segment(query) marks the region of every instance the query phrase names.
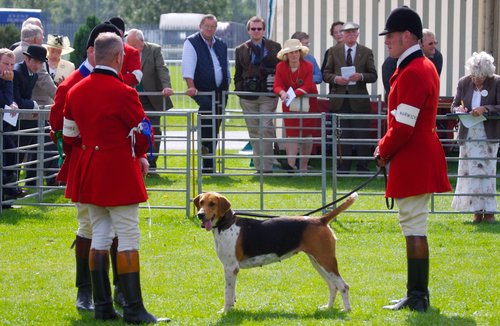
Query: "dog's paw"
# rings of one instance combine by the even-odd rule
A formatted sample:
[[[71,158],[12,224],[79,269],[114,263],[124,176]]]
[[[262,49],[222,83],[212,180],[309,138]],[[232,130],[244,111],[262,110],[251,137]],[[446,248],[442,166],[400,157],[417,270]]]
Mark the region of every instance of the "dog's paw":
[[[231,307],[224,307],[220,310],[218,312],[219,314],[223,314],[228,313],[231,309],[232,311],[233,306],[229,306]]]
[[[322,305],[318,307],[318,310],[323,310],[321,311],[327,310],[332,308],[332,305],[331,305],[325,304],[327,305]]]

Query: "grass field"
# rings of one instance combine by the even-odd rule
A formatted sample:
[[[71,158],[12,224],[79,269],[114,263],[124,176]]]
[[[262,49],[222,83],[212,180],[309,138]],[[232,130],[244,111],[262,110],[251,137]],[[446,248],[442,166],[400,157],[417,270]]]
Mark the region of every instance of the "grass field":
[[[338,238],[337,253],[341,275],[351,287],[352,312],[343,312],[339,295],[332,309],[318,311],[317,307],[326,303],[328,295],[327,286],[311,265],[306,255],[300,254],[277,264],[241,271],[238,279],[236,307],[231,313],[218,314],[223,304],[223,277],[222,266],[216,256],[211,232],[201,229],[196,218],[188,218],[174,211],[140,209],[141,239],[141,271],[144,302],[149,311],[157,315],[171,317],[173,325],[404,325],[498,325],[500,320],[500,280],[499,276],[500,258],[498,251],[500,225],[472,225],[468,215],[431,215],[429,221],[429,237],[431,261],[430,286],[432,307],[428,313],[416,313],[408,311],[386,311],[380,308],[391,300],[405,295],[406,269],[404,239],[400,232],[395,214],[371,214],[345,213],[331,224]],[[0,219],[0,325],[99,325],[89,313],[79,314],[74,306],[76,291],[74,284],[74,251],[70,249],[76,227],[75,209],[66,207],[25,207],[3,211]],[[268,205],[286,204],[292,207],[301,206],[299,201],[289,196],[277,196]],[[206,183],[222,190],[233,185],[208,178]],[[356,202],[352,209],[368,208],[375,199]],[[233,199],[233,208],[245,207],[245,199],[240,196]],[[240,181],[239,187],[255,188],[255,183]],[[57,192],[52,199],[55,203],[63,201]],[[349,188],[352,184],[344,180],[339,186]],[[122,322],[112,322],[108,325],[120,325]]]

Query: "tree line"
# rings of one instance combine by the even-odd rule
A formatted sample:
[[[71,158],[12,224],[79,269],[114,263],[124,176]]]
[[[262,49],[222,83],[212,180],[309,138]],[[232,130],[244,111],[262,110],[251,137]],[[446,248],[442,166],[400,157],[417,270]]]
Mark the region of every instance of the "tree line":
[[[0,7],[11,8],[22,8],[41,9],[46,20],[54,24],[71,23],[79,23],[84,24],[88,16],[96,16],[99,20],[103,21],[113,16],[119,16],[123,18],[127,24],[131,25],[158,22],[162,13],[211,13],[217,16],[220,21],[232,21],[244,23],[252,16],[255,15],[256,0],[171,0],[167,1],[149,0],[123,0],[119,1],[113,0],[0,0]]]

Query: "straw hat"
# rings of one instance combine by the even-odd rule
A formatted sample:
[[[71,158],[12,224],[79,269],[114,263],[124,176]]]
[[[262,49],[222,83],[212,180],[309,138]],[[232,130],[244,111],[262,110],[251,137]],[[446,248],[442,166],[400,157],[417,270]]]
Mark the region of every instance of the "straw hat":
[[[73,52],[74,50],[70,45],[70,41],[68,37],[67,36],[59,35],[48,34],[48,37],[47,44],[44,44],[44,47],[49,48],[55,48],[62,49],[62,51],[61,55],[64,55]]]
[[[285,54],[296,51],[301,51],[301,56],[302,58],[308,54],[309,50],[309,48],[301,44],[300,40],[294,39],[289,39],[285,41],[283,49],[280,50],[277,55],[277,58],[281,60],[287,60],[283,58]]]

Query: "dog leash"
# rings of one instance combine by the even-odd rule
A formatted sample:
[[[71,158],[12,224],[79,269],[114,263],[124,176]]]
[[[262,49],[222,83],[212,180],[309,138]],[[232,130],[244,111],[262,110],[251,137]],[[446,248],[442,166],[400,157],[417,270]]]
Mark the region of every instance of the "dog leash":
[[[308,216],[331,206],[343,200],[359,190],[363,188],[375,179],[379,174],[383,172],[385,185],[387,186],[387,172],[385,167],[379,167],[377,172],[367,180],[358,186],[348,193],[344,195],[338,199],[324,206],[317,209],[304,214],[304,216]],[[385,197],[386,203],[386,205],[388,209],[392,209],[393,207],[393,198],[391,198],[391,203],[389,203],[389,198]]]
[[[371,182],[381,173],[383,172],[385,185],[387,186],[387,172],[385,167],[379,167],[378,171],[372,176],[367,180],[358,186],[348,193],[337,199],[315,210],[314,210],[302,215],[304,216],[308,216],[331,206],[343,200],[359,190],[363,188]],[[241,216],[257,217],[262,218],[275,218],[280,216],[254,213],[247,212],[243,211],[235,211],[235,214]],[[387,208],[391,210],[394,205],[394,199],[390,197],[390,203],[389,198],[385,198]]]

